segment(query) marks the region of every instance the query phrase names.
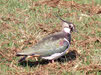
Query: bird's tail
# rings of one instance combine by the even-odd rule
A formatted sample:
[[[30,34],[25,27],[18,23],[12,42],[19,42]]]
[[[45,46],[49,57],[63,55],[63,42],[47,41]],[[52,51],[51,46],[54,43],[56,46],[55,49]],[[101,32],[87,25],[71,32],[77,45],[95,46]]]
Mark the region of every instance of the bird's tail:
[[[24,61],[27,57],[28,56],[25,56],[18,61],[19,62],[20,62]]]
[[[21,62],[25,60],[34,56],[34,54],[30,55],[18,54],[20,53],[16,54],[16,56],[24,56],[17,62]]]

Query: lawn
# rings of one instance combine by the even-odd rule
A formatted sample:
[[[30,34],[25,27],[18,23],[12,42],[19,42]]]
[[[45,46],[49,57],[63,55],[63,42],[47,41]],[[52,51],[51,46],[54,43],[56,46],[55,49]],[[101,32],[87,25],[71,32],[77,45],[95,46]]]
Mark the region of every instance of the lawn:
[[[0,74],[3,75],[101,75],[101,0],[0,0]],[[71,45],[67,54],[64,56],[60,58],[53,63],[48,62],[50,61],[45,60],[41,60],[37,61],[33,58],[30,59],[21,63],[17,63],[20,58],[21,57],[16,57],[16,53],[24,49],[32,46],[35,44],[44,37],[53,33],[61,31],[62,27],[61,26],[61,21],[55,16],[58,16],[62,18],[67,21],[74,23],[76,28],[78,32],[73,32],[72,35],[72,40]]]

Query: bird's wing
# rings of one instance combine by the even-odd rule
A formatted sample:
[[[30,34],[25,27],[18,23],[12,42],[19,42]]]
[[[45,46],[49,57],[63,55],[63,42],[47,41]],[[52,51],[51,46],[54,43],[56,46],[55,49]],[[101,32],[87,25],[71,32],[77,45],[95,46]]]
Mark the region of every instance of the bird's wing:
[[[34,55],[43,56],[47,56],[51,55],[55,53],[60,53],[65,51],[69,46],[69,41],[65,41],[64,38],[59,38],[54,40],[54,37],[48,37],[48,39],[41,41],[34,46],[24,50],[21,50],[23,51],[16,54],[21,55]]]

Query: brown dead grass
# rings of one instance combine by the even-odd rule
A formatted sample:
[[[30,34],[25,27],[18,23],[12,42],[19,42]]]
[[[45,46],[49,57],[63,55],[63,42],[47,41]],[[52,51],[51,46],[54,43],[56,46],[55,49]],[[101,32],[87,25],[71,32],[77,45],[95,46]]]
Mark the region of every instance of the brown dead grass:
[[[17,61],[14,61],[13,57],[15,57],[16,53],[17,52],[21,50],[24,46],[31,46],[39,41],[38,40],[36,37],[29,35],[25,32],[19,31],[19,33],[21,33],[27,37],[29,39],[22,41],[24,42],[12,41],[15,43],[20,45],[19,48],[14,47],[10,48],[4,48],[4,50],[0,50],[0,58],[4,58],[7,60],[5,60],[0,64],[6,65],[13,69],[18,70],[18,71],[13,72],[9,70],[8,73],[11,74],[20,75],[20,74],[24,75],[28,74],[26,75],[47,75],[51,74],[62,75],[60,74],[64,71],[71,72],[72,70],[77,71],[83,71],[87,74],[88,72],[97,71],[101,70],[101,65],[93,64],[89,64],[91,65],[79,67],[78,65],[81,64],[81,59],[84,58],[85,58],[85,56],[89,55],[90,51],[88,48],[85,48],[87,45],[93,43],[91,42],[96,42],[96,41],[101,43],[101,38],[94,37],[88,36],[81,34],[80,34],[83,38],[84,36],[86,40],[83,40],[75,41],[75,39],[73,39],[72,43],[74,46],[76,41],[78,44],[77,43],[78,47],[80,44],[85,50],[87,54],[83,55],[84,54],[79,54],[78,49],[77,47],[72,48],[69,50],[73,50],[76,51],[77,57],[75,60],[72,60],[72,59],[65,63],[65,65],[61,64],[60,64],[56,62],[53,64],[50,63],[46,64],[43,65],[43,64],[38,67],[38,69],[37,69],[33,72],[34,71],[29,72],[25,72],[27,71],[23,68],[25,67],[20,67],[15,65]],[[35,6],[43,5],[47,5],[51,7],[68,8],[77,9],[75,10],[82,11],[84,13],[88,11],[90,15],[99,14],[101,13],[101,7],[99,6],[95,6],[94,3],[90,4],[79,4],[74,1],[70,1],[56,0],[42,0],[44,1],[35,2]],[[14,17],[9,16],[5,18],[0,18],[2,20],[5,21],[1,24],[2,25],[0,29],[0,32],[4,32],[5,29],[5,33],[6,32],[14,31],[12,27],[13,26],[11,26],[5,22],[6,21],[12,21],[16,24],[23,23],[25,22],[22,22]],[[52,33],[57,32],[62,28],[58,25],[58,27],[53,29],[52,26],[48,25],[49,26],[45,25],[39,23],[37,28],[38,28],[43,31],[40,34],[40,35],[44,34],[44,36]],[[43,14],[46,16],[43,18],[49,17],[47,18],[54,17],[51,13],[47,13],[49,14]],[[76,13],[68,13],[63,15],[64,17],[68,15],[71,16],[74,14],[76,15]],[[95,23],[100,24],[101,24],[101,22],[95,21],[92,22],[88,24],[91,25]],[[0,46],[5,45],[3,44],[8,44],[9,42],[10,41],[5,41],[1,43]],[[7,61],[11,63],[10,64],[8,63],[4,64],[6,63],[3,63]],[[14,36],[11,38],[16,38],[16,36]],[[81,56],[81,58],[80,60],[78,56]],[[94,34],[95,34],[95,32],[91,33]],[[0,59],[1,62],[3,60],[1,59]],[[101,31],[100,27],[99,30],[100,31]],[[19,70],[21,72],[18,72]],[[26,37],[21,37],[24,38]],[[34,63],[33,61],[32,63]],[[36,66],[38,66],[37,64]],[[92,46],[91,47],[92,49]],[[9,52],[6,52],[7,51]],[[86,59],[85,60],[86,62]]]
[[[40,1],[34,4],[37,6],[38,5],[47,5],[51,7],[61,7],[59,8],[63,7],[66,8],[70,8],[78,10],[83,12],[84,14],[85,12],[86,14],[87,10],[90,15],[95,14],[100,14],[101,12],[101,7],[100,6],[96,6],[93,1],[92,4],[80,4],[74,1],[70,1],[58,0],[42,0],[44,1]]]

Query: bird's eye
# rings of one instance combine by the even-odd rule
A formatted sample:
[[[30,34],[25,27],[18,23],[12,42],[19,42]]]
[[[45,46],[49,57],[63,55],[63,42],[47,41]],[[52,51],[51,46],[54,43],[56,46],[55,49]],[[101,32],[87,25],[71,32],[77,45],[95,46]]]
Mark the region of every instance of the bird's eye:
[[[72,28],[70,24],[69,27],[70,28]]]

